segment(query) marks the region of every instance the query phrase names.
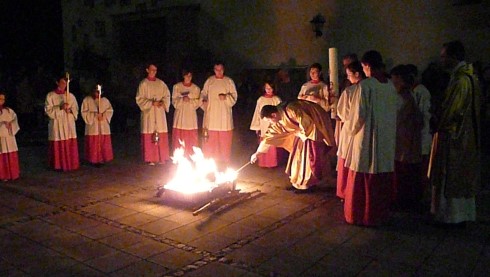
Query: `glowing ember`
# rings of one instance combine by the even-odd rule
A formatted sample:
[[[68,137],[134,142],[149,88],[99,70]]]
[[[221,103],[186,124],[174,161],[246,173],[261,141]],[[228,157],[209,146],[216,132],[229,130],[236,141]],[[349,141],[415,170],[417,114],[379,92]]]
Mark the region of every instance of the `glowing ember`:
[[[229,168],[224,172],[218,172],[216,164],[214,160],[205,158],[200,148],[196,147],[193,147],[194,154],[190,156],[190,160],[186,158],[184,148],[179,148],[175,149],[172,159],[175,164],[177,164],[177,169],[174,178],[167,183],[164,187],[165,189],[177,191],[187,194],[210,191],[222,184],[229,182],[233,182],[237,177],[237,172],[234,170]]]

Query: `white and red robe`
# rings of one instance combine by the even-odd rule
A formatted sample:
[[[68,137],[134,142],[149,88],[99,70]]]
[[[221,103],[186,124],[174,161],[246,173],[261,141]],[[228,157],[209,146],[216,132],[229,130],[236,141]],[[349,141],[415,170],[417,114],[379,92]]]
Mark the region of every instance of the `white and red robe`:
[[[5,107],[0,107],[0,180],[14,180],[19,178],[20,174],[18,154],[18,149],[15,136],[20,129],[18,123],[16,113],[12,109]]]
[[[346,153],[345,164],[349,169],[345,191],[344,212],[346,222],[351,224],[371,226],[381,224],[389,218],[394,194],[393,189],[393,178],[395,154],[396,132],[396,116],[398,101],[398,96],[396,90],[391,81],[379,76],[379,80],[373,77],[362,80],[354,92],[349,113],[349,119],[343,127],[353,137]]]
[[[341,128],[339,135],[339,139],[337,147],[337,185],[336,194],[338,198],[345,199],[345,188],[347,184],[347,178],[349,169],[345,165],[345,161],[348,148],[349,144],[352,140],[352,136],[349,135],[346,128],[341,127],[347,123],[349,119],[349,113],[354,92],[357,88],[357,84],[346,87],[341,95],[338,102],[337,109],[337,115],[340,119],[341,124],[337,124],[337,128]]]
[[[182,81],[173,86],[172,99],[172,104],[175,109],[173,121],[172,139],[173,149],[184,147],[186,155],[189,155],[193,153],[193,147],[197,147],[199,145],[198,136],[198,127],[196,110],[199,108],[201,103],[200,98],[200,88],[196,85],[192,83],[188,84],[184,84]]]
[[[277,96],[273,95],[270,96],[264,95],[259,97],[257,101],[255,110],[251,121],[250,130],[259,131],[260,135],[259,142],[263,140],[266,132],[270,125],[267,119],[260,119],[260,115],[262,108],[266,105],[271,105],[276,106],[281,103],[281,99]],[[270,146],[267,152],[258,156],[258,161],[257,163],[259,167],[263,167],[270,168],[278,166],[278,154],[276,146]]]
[[[301,99],[317,103],[318,104],[327,111],[331,113],[331,118],[335,118],[336,114],[336,97],[338,96],[333,96],[329,95],[328,85],[322,81],[317,81],[311,80],[303,84],[298,95],[298,99]]]
[[[45,113],[49,118],[48,129],[49,151],[48,160],[51,167],[56,170],[69,171],[79,169],[79,157],[77,141],[76,126],[75,121],[77,120],[79,111],[76,99],[72,93],[65,94],[67,93],[57,90],[48,93],[45,100]],[[68,103],[70,109],[68,112],[62,109],[64,103]]]
[[[107,98],[103,97],[99,99],[91,96],[86,96],[83,101],[81,108],[81,114],[85,124],[85,157],[87,161],[93,164],[101,164],[113,160],[113,152],[112,148],[110,124],[113,114],[113,109],[111,104]],[[102,120],[97,119],[99,113],[103,116]]]
[[[233,121],[232,108],[235,104],[237,100],[237,93],[235,85],[232,79],[226,76],[219,78],[212,76],[206,80],[201,93],[201,98],[203,102],[201,107],[204,111],[203,128],[208,130],[208,138],[203,143],[203,151],[206,156],[214,158],[217,162],[230,162],[231,158],[231,151],[234,125],[233,127]],[[225,99],[220,99],[219,94],[225,95]]]
[[[146,78],[140,82],[137,93],[136,102],[141,111],[140,123],[142,153],[144,162],[153,163],[163,163],[170,158],[169,153],[168,131],[166,115],[169,111],[170,103],[170,92],[166,84],[161,80],[157,78],[153,80]],[[162,101],[163,105],[159,107],[152,104],[156,101]]]

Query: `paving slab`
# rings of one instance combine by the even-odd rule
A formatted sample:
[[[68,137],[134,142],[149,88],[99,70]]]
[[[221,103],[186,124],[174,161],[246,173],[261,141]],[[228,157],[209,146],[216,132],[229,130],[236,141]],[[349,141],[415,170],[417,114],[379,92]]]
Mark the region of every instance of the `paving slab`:
[[[180,203],[156,196],[158,186],[167,182],[174,167],[170,163],[152,167],[142,164],[139,149],[127,150],[129,146],[139,145],[139,133],[113,134],[113,144],[117,159],[101,168],[96,168],[83,163],[80,170],[72,172],[56,172],[48,169],[36,155],[47,152],[47,145],[20,148],[22,171],[20,180],[0,185],[0,275],[7,276],[263,276],[487,276],[490,259],[490,187],[486,177],[483,189],[477,198],[478,220],[462,230],[442,229],[429,224],[427,211],[396,211],[386,225],[375,228],[352,226],[344,223],[342,202],[337,199],[332,186],[326,186],[311,194],[296,194],[286,190],[289,185],[283,164],[274,169],[262,169],[254,165],[246,167],[238,176],[237,187],[243,192],[262,191],[258,196],[218,212],[206,210],[196,216],[191,213],[197,205]],[[243,128],[235,131],[244,144],[233,146],[233,161],[230,166],[236,168],[247,162],[256,145],[253,134]],[[83,137],[78,142],[83,146]]]

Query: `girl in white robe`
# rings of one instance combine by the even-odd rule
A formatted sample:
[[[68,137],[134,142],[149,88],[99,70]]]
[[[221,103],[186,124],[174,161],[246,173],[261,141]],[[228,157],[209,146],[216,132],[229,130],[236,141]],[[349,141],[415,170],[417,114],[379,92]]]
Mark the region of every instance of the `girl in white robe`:
[[[358,90],[358,83],[365,78],[361,63],[357,61],[347,65],[346,71],[347,79],[351,85],[345,88],[339,99],[337,110],[337,116],[339,117],[341,124],[336,125],[341,128],[339,137],[339,141],[337,151],[337,188],[336,193],[337,197],[344,199],[345,195],[345,190],[347,183],[347,177],[349,169],[344,164],[346,158],[348,146],[352,140],[352,136],[349,135],[347,128],[343,128],[344,124],[347,124],[349,118],[349,114],[352,103],[353,96],[357,88]]]
[[[193,152],[193,147],[198,147],[198,130],[197,115],[196,111],[199,107],[201,103],[200,98],[200,88],[192,82],[192,72],[185,70],[183,72],[183,81],[174,85],[172,95],[172,104],[175,109],[173,121],[172,140],[173,148],[176,149],[182,147],[185,149],[185,154],[190,156]]]
[[[20,174],[18,154],[18,149],[15,136],[19,129],[16,113],[11,109],[5,106],[5,102],[6,96],[4,92],[0,92],[0,180],[5,181],[14,180],[19,178]]]
[[[265,134],[271,123],[265,118],[261,119],[260,115],[262,108],[266,105],[271,105],[276,106],[281,103],[281,99],[274,94],[274,88],[272,83],[266,82],[263,87],[264,94],[258,98],[250,127],[250,130],[256,131],[256,133],[259,138],[259,142],[262,141],[265,136]],[[258,156],[258,166],[263,167],[270,168],[278,166],[278,154],[276,146],[270,146],[267,152]]]

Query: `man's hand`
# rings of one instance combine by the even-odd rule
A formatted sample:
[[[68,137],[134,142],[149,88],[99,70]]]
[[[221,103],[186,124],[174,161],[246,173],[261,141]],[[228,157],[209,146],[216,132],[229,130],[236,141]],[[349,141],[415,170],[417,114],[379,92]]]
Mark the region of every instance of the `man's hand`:
[[[257,161],[257,157],[258,153],[255,153],[251,155],[250,160],[250,161],[252,164],[256,162]]]
[[[307,136],[300,131],[299,130],[296,134],[296,136],[297,136],[304,142],[308,139]]]
[[[219,94],[219,99],[222,100],[226,100],[226,94]]]
[[[104,115],[100,113],[98,113],[97,117],[98,121],[103,121],[104,119]]]
[[[191,99],[187,96],[184,96],[183,99],[184,102],[189,102],[190,100]]]

